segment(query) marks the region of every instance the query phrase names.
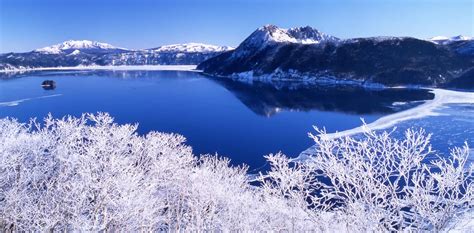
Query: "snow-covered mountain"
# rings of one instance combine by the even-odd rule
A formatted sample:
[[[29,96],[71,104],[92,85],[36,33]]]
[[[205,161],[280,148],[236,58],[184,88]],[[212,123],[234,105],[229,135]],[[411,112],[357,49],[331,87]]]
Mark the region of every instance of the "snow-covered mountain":
[[[274,25],[266,25],[256,30],[241,43],[236,49],[232,56],[235,58],[246,56],[253,53],[253,51],[258,51],[266,49],[266,48],[278,45],[287,45],[291,44],[296,45],[311,45],[318,44],[337,43],[341,40],[336,37],[325,34],[309,26],[286,29],[280,28]]]
[[[474,39],[471,37],[462,35],[458,35],[458,36],[451,37],[441,36],[436,36],[429,39],[427,40],[437,44],[444,44],[442,45],[449,44],[454,42],[467,41],[471,41]]]
[[[177,44],[167,45],[161,46],[157,48],[151,49],[152,51],[157,52],[188,53],[207,53],[218,52],[222,52],[230,50],[235,48],[233,48],[228,46],[221,46],[211,45],[199,43],[188,43],[184,44]]]
[[[29,68],[50,67],[64,67],[79,66],[102,65],[196,65],[205,60],[229,50],[234,49],[227,46],[219,46],[195,43],[167,45],[155,48],[149,49],[132,50],[114,46],[106,43],[86,40],[70,40],[62,43],[34,50],[30,52],[22,53],[12,53],[0,54],[0,70],[12,70]]]
[[[234,50],[226,52],[203,62],[197,68],[211,75],[226,76],[241,79],[281,79],[310,80],[326,82],[368,84],[366,83],[376,83],[389,86],[408,85],[435,86],[444,86],[453,84],[453,79],[460,80],[461,86],[470,85],[474,87],[474,45],[473,40],[467,37],[459,37],[449,38],[450,43],[441,43],[445,38],[435,38],[435,42],[408,37],[377,37],[346,39],[342,40],[323,33],[311,27],[284,29],[271,25],[266,25],[256,30],[250,35]]]
[[[85,50],[127,50],[127,49],[116,47],[106,43],[96,42],[98,41],[82,40],[69,40],[62,43],[57,44],[34,50],[34,52],[46,53],[49,54],[59,54],[64,52],[78,50],[78,51]]]
[[[271,45],[277,43],[286,43],[309,44],[317,44],[325,42],[335,42],[339,40],[338,38],[331,36],[325,34],[315,29],[308,26],[304,27],[300,27],[287,29],[283,29],[278,27],[274,25],[265,25],[252,33],[247,39],[242,42],[240,46],[245,47],[250,47]]]
[[[427,40],[438,45],[440,45],[448,47],[452,50],[456,52],[465,56],[474,56],[474,38],[469,36],[459,35],[457,36],[451,37],[441,36],[437,36],[429,39]]]

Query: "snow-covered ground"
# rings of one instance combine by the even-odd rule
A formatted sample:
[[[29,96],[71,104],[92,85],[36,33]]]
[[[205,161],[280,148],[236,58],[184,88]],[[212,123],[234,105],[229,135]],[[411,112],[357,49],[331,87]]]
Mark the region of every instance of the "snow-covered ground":
[[[17,72],[35,71],[58,70],[156,70],[179,71],[193,71],[197,72],[196,65],[129,65],[131,66],[125,65],[127,66],[86,66],[64,67],[37,67],[35,68],[25,67],[17,69],[1,70],[0,69],[0,73]]]

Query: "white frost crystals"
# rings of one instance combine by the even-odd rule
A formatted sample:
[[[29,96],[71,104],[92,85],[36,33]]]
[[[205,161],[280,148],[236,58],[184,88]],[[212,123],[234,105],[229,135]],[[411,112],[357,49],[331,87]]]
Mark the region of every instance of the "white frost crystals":
[[[184,145],[185,138],[179,135],[153,132],[143,136],[136,134],[137,125],[116,125],[108,114],[98,113],[60,119],[47,118],[43,124],[33,121],[26,125],[9,118],[0,120],[0,231],[137,231],[282,231],[355,232],[400,230],[446,230],[457,225],[449,224],[473,205],[474,186],[472,182],[473,168],[467,166],[465,159],[468,155],[468,147],[454,149],[450,158],[439,158],[429,166],[421,162],[430,153],[429,136],[422,131],[407,130],[405,138],[398,140],[391,137],[389,133],[378,134],[368,131],[362,139],[346,137],[338,139],[326,138],[323,130],[313,137],[319,149],[305,162],[291,160],[281,153],[266,156],[272,168],[251,181],[247,174],[247,167],[230,167],[228,159],[207,155],[197,158],[189,146]]]

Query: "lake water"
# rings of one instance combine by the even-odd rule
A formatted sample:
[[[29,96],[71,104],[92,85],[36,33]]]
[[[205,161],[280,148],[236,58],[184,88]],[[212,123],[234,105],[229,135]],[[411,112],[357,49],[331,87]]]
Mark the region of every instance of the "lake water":
[[[388,90],[367,90],[356,87],[346,87],[320,86],[301,83],[284,82],[280,83],[244,83],[228,79],[207,77],[196,72],[172,71],[65,71],[48,72],[44,71],[0,78],[0,118],[13,117],[25,122],[34,117],[42,120],[49,112],[55,117],[70,115],[79,116],[83,113],[109,112],[118,123],[139,123],[138,133],[144,134],[150,131],[172,132],[184,135],[196,154],[214,153],[231,158],[233,164],[248,164],[253,172],[266,166],[263,155],[280,151],[294,158],[313,144],[306,134],[312,131],[312,126],[325,127],[328,132],[342,131],[359,126],[363,117],[367,123],[386,115],[409,108],[433,98],[433,94],[423,90],[392,89]],[[54,80],[58,86],[52,90],[44,90],[40,84],[45,80]]]
[[[392,134],[396,137],[403,137],[403,132],[409,128],[422,128],[427,132],[432,134],[431,139],[431,143],[437,155],[445,156],[450,154],[450,150],[456,147],[460,147],[467,143],[470,147],[470,155],[469,160],[474,163],[474,104],[465,103],[463,104],[448,104],[434,111],[438,115],[432,116],[428,116],[424,118],[405,121],[397,124],[397,130]]]

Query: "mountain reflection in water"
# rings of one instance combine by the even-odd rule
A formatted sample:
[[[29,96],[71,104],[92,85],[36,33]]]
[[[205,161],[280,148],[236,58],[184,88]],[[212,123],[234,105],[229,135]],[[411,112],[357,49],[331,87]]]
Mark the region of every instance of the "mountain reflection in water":
[[[391,113],[407,109],[421,103],[426,100],[430,100],[434,98],[434,94],[424,89],[407,89],[399,88],[377,89],[370,89],[358,86],[343,86],[306,84],[302,82],[274,82],[270,83],[258,82],[249,83],[223,78],[214,78],[212,80],[221,85],[231,92],[243,103],[256,114],[270,117],[281,111],[309,111],[313,110],[342,112],[352,114]]]

